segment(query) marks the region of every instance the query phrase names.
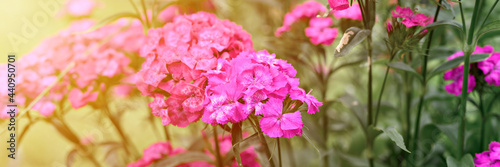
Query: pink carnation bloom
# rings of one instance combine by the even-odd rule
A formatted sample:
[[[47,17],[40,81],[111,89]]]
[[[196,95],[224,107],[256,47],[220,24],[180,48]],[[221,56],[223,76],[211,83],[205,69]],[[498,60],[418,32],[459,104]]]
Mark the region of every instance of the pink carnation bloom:
[[[339,19],[342,18],[357,20],[362,21],[362,15],[361,11],[359,7],[359,4],[355,3],[349,8],[344,10],[340,10],[334,11],[333,12],[334,17]]]
[[[445,89],[448,93],[453,94],[457,96],[461,94],[462,85],[463,77],[463,65],[460,66],[455,68],[451,70],[446,72],[444,75],[444,79],[447,80],[453,80],[453,82],[445,86]],[[492,53],[494,48],[488,45],[483,47],[476,46],[475,50],[472,54]],[[475,78],[473,75],[469,74],[469,81],[468,90],[469,94],[475,87],[476,83]],[[451,60],[462,56],[465,54],[461,51],[456,53],[455,53],[446,59]],[[488,63],[482,63],[482,65],[478,65],[486,69],[486,64]],[[495,77],[495,74],[491,75]]]
[[[333,23],[331,19],[329,18],[312,18],[309,23],[310,26],[305,29],[305,33],[307,37],[309,37],[312,43],[316,45],[321,44],[328,45],[332,43],[334,43],[333,42],[337,36],[338,32],[337,28],[329,28]]]
[[[476,154],[476,156],[474,160],[474,163],[476,167],[500,167],[500,143],[495,141],[492,141],[489,146],[489,150],[481,153]]]
[[[490,85],[499,86],[500,86],[500,53],[496,52],[495,52],[487,59],[478,63],[478,68],[481,69],[486,76],[485,77],[486,82]]]
[[[402,23],[407,27],[421,26],[424,27],[427,25],[432,23],[432,18],[420,13],[418,14],[414,14],[411,8],[407,7],[401,8],[400,6],[396,6],[396,10],[392,12],[392,16],[395,18],[400,18],[404,19],[400,22]]]
[[[205,94],[207,98],[207,103],[202,120],[207,123],[216,124],[236,123],[245,120],[250,114],[261,115],[265,115],[261,120],[262,129],[264,133],[271,137],[286,137],[301,136],[303,127],[296,124],[289,125],[290,121],[302,123],[299,110],[294,113],[285,113],[288,109],[283,108],[282,101],[289,100],[296,100],[308,104],[308,113],[313,114],[319,111],[318,109],[322,104],[314,96],[305,93],[303,89],[299,88],[299,79],[293,78],[296,74],[296,70],[284,60],[276,59],[275,54],[270,54],[266,51],[260,51],[258,52],[243,52],[230,61],[220,60],[215,70],[210,70],[203,74],[208,80]],[[290,120],[280,121],[282,117]]]
[[[250,35],[238,25],[226,20],[219,20],[215,15],[203,12],[199,12],[191,15],[179,15],[174,18],[173,21],[160,28],[149,30],[148,38],[141,50],[141,56],[146,59],[142,65],[142,69],[137,73],[136,84],[142,95],[153,97],[156,99],[148,105],[153,109],[153,114],[162,118],[164,125],[171,124],[176,126],[185,127],[190,123],[199,120],[202,115],[205,102],[209,97],[204,95],[207,78],[202,73],[216,68],[218,59],[230,60],[238,55],[242,51],[252,50],[252,43]]]
[[[271,97],[264,106],[265,111],[264,116],[260,121],[260,126],[262,127],[262,131],[266,134],[271,138],[282,137],[290,138],[296,135],[301,137],[303,124],[301,117],[300,111],[296,111],[292,113],[283,113],[283,104],[282,100],[276,99]]]
[[[344,10],[349,8],[349,0],[328,0],[329,4],[329,5],[332,9],[333,11]]]

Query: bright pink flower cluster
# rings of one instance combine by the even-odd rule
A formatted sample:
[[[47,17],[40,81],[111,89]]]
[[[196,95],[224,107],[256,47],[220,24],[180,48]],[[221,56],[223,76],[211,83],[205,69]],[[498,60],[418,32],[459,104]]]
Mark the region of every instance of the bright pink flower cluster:
[[[168,156],[172,156],[181,153],[185,152],[185,150],[181,148],[176,148],[174,149],[169,142],[157,142],[159,143],[154,143],[144,150],[143,155],[140,159],[135,162],[128,164],[127,167],[145,167],[150,165],[155,161],[163,158]],[[188,165],[180,165],[183,166],[190,166]]]
[[[304,90],[298,87],[299,81],[295,76],[297,72],[292,66],[285,61],[280,59],[276,59],[274,54],[270,54],[266,51],[260,51],[258,52],[243,52],[235,58],[230,61],[220,59],[216,69],[209,71],[203,74],[208,77],[208,85],[206,89],[206,95],[208,104],[205,108],[202,120],[207,123],[214,124],[236,123],[245,120],[250,114],[263,115],[263,117],[260,121],[261,126],[264,133],[271,137],[285,137],[289,138],[295,135],[300,136],[302,133],[302,125],[301,114],[295,108],[304,103],[309,104],[308,113],[311,114],[318,112],[318,108],[322,105],[313,95],[306,94]],[[295,105],[291,100],[297,100],[302,103]],[[283,102],[291,103],[284,106]]]
[[[500,167],[500,143],[495,141],[492,141],[489,146],[489,150],[478,154],[476,154],[476,158],[474,159],[474,163],[476,167]]]
[[[475,50],[472,54],[481,54],[485,53],[492,54],[489,58],[483,61],[477,63],[478,67],[485,75],[485,79],[488,84],[496,86],[500,86],[500,53],[494,53],[493,47],[489,45],[482,47],[477,46]],[[460,66],[448,71],[444,74],[444,80],[453,80],[453,82],[445,86],[445,90],[449,93],[457,96],[461,94],[463,77],[463,65]],[[472,92],[476,85],[476,77],[469,73],[469,78],[468,93]],[[465,54],[461,51],[448,57],[447,59],[450,60],[463,56]]]
[[[36,103],[32,109],[38,111],[44,116],[48,116],[52,114],[56,107],[55,101],[59,101],[67,97],[73,108],[79,108],[87,104],[96,100],[99,92],[114,85],[109,85],[107,81],[112,80],[117,84],[123,84],[120,82],[116,82],[135,72],[129,66],[130,60],[124,53],[138,48],[141,38],[146,38],[142,35],[142,31],[136,31],[142,27],[139,21],[119,20],[118,22],[104,26],[94,31],[88,32],[83,32],[95,25],[93,21],[87,20],[81,20],[74,23],[67,29],[52,37],[45,40],[36,48],[31,52],[19,59],[17,67],[16,103],[20,106],[25,106],[32,102],[38,95],[50,85],[56,81],[57,77],[67,66],[71,62],[76,63],[61,80],[41,100]],[[126,45],[122,40],[127,40],[129,41]],[[8,93],[2,93],[3,97]],[[4,115],[4,109],[0,115]]]
[[[361,11],[359,7],[359,4],[355,3],[350,7],[344,10],[339,10],[335,11],[334,9],[333,13],[334,17],[339,19],[342,18],[357,20],[362,21],[362,15]]]
[[[289,31],[294,23],[302,19],[309,19],[309,27],[305,29],[306,36],[310,38],[312,43],[316,45],[321,44],[328,45],[332,43],[335,39],[337,35],[337,28],[329,28],[333,25],[333,21],[329,18],[317,18],[316,15],[327,12],[327,8],[320,3],[315,1],[308,1],[295,7],[291,12],[286,14],[284,18],[284,22],[282,27],[278,28],[276,32],[275,31],[275,36],[281,36],[284,32]]]
[[[419,26],[424,27],[427,25],[432,23],[433,22],[432,18],[420,13],[413,13],[413,11],[412,9],[408,7],[404,7],[396,6],[396,10],[392,12],[392,16],[395,18],[400,18],[404,19],[400,22],[403,23],[406,27],[410,28],[409,27]]]
[[[190,123],[198,120],[201,116],[205,98],[204,92],[206,80],[202,73],[216,68],[218,59],[223,59],[228,60],[234,58],[242,51],[253,50],[252,45],[251,36],[238,25],[226,20],[219,20],[215,15],[203,12],[199,12],[191,15],[182,15],[176,16],[172,22],[166,24],[163,28],[151,29],[148,33],[148,39],[141,51],[141,55],[146,59],[137,75],[137,87],[142,93],[142,95],[154,97],[154,101],[148,104],[152,109],[155,116],[161,117],[164,125],[171,124],[176,126],[185,127]]]

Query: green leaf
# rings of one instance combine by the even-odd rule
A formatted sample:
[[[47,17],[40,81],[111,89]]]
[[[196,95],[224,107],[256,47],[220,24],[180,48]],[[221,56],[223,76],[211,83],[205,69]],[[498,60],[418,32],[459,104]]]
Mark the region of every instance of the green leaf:
[[[500,30],[500,20],[496,20],[496,21],[491,22],[485,25],[478,30],[477,35],[477,39],[478,39],[485,34],[489,32]]]
[[[446,159],[446,161],[447,167],[459,167],[459,164],[456,159],[451,156],[447,156]]]
[[[239,167],[242,167],[242,164],[240,154],[240,141],[242,141],[242,136],[241,123],[234,123],[231,129],[232,147],[233,152]]]
[[[424,154],[429,152],[431,151],[434,144],[438,141],[441,134],[442,134],[440,130],[436,125],[432,124],[427,124],[420,129],[420,134],[421,134],[419,142],[420,147]]]
[[[403,137],[400,135],[394,127],[389,127],[383,130],[383,131],[390,139],[396,143],[396,145],[405,151],[409,153],[412,153],[406,148]]]
[[[461,57],[458,57],[449,61],[447,61],[439,66],[430,73],[430,78],[436,75],[451,69],[456,67],[460,65],[464,60],[464,56],[459,56]],[[470,56],[470,63],[474,63],[482,61],[486,59],[491,55],[489,54],[475,54]]]
[[[141,19],[137,14],[129,12],[125,12],[121,13],[115,14],[104,19],[98,22],[98,23],[88,30],[85,32],[89,32],[94,31],[99,28],[107,24],[117,20],[121,18],[135,18],[141,20]]]
[[[424,29],[428,29],[426,30],[430,31],[437,28],[444,26],[451,26],[451,27],[456,29],[460,31],[462,35],[465,34],[462,28],[463,27],[462,24],[456,21],[452,20],[439,20],[441,21],[437,21],[424,27]]]
[[[410,66],[404,63],[400,62],[394,62],[392,63],[386,64],[390,67],[397,70],[401,70],[404,71],[409,72],[409,73],[414,75],[420,79],[422,79],[422,77]]]
[[[353,48],[364,40],[371,32],[370,30],[366,30],[355,27],[350,27],[345,31],[343,36],[339,44],[336,48],[334,54],[335,57],[342,57],[347,55]]]
[[[202,152],[184,152],[186,153],[182,153],[171,156],[166,157],[157,161],[153,165],[153,166],[170,167],[174,167],[181,164],[196,161],[203,161],[211,163],[212,161],[211,157],[206,154]]]

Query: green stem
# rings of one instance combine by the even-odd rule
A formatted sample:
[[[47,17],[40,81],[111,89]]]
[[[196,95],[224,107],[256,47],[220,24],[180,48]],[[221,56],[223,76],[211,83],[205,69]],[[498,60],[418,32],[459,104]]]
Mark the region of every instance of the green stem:
[[[388,74],[390,67],[387,67],[384,77],[381,89],[381,93],[380,91],[379,95],[376,108],[374,122],[374,126],[376,126],[378,121],[377,122],[380,108],[381,100],[385,87],[386,82],[387,80]],[[391,53],[390,59],[389,62],[391,62],[395,56],[394,49]]]
[[[469,33],[468,35],[466,48],[464,48],[464,54],[465,52],[464,61],[463,78],[461,99],[462,103],[460,111],[460,116],[461,116],[459,128],[459,138],[458,142],[459,148],[458,153],[458,157],[462,157],[463,155],[464,150],[465,132],[465,119],[467,102],[468,92],[468,85],[470,62],[470,56],[475,47],[473,43],[473,39],[475,27],[476,27],[477,19],[479,13],[480,5],[482,0],[476,0],[474,8],[473,15],[471,22]]]
[[[139,157],[140,156],[137,149],[135,147],[128,139],[120,126],[119,121],[115,119],[111,113],[110,112],[110,111],[107,101],[105,101],[104,110],[105,115],[109,118],[113,126],[114,126],[123,142],[126,153],[130,155],[132,152],[130,148],[130,146],[133,150],[134,148],[133,153],[135,157]]]
[[[166,140],[170,142],[172,142],[171,139],[168,128],[168,126],[163,126]]]
[[[84,157],[85,157],[91,161],[94,165],[94,166],[99,167],[101,166],[97,161],[92,155],[93,154],[89,154],[88,149],[83,145],[79,142],[74,142],[74,143],[79,150],[84,153]],[[65,130],[67,132],[72,136],[75,138],[78,138],[76,134],[67,124],[62,117],[61,117],[57,115],[56,114],[55,118],[60,121],[60,122],[62,126]],[[70,138],[69,140],[71,141]]]
[[[462,27],[464,32],[468,32],[467,31],[465,20],[464,13],[463,9],[462,2],[463,1],[459,0],[460,14],[461,12]]]
[[[216,127],[217,126],[213,126],[213,136],[215,145],[216,161],[216,166],[219,167],[223,167],[223,163],[220,151],[220,149],[218,137],[218,133]]]
[[[144,0],[141,0],[141,4],[143,12],[144,12],[145,20],[147,27],[149,28],[151,27],[149,21],[148,15],[146,7],[145,2]]]
[[[269,163],[271,167],[275,167],[275,165],[273,161],[272,160],[272,156],[268,145],[266,141],[265,137],[262,132],[262,130],[258,122],[256,117],[252,115],[250,115],[251,119],[249,119],[253,126],[256,127],[258,135],[262,145],[263,145],[265,153],[269,161]]]
[[[410,155],[410,160],[408,161],[414,165],[415,165],[416,151],[418,147],[419,132],[420,124],[421,113],[423,108],[423,103],[424,105],[427,83],[427,72],[428,56],[430,52],[430,47],[431,47],[434,30],[430,30],[429,36],[426,49],[425,50],[425,54],[421,57],[423,57],[422,76],[422,90],[421,94],[419,98],[419,102],[418,106],[414,132],[415,134],[413,137],[411,149],[413,154]],[[437,6],[433,21],[434,22],[436,22],[438,18],[440,11],[441,7]],[[442,2],[442,0],[440,0],[439,3],[440,5]],[[407,116],[409,120],[409,115],[407,115]],[[410,137],[409,135],[406,137]]]
[[[282,167],[282,160],[281,151],[280,142],[280,138],[278,138],[280,137],[276,138],[277,142],[278,152],[279,166],[280,167]]]
[[[484,105],[482,95],[482,91],[480,90],[478,91],[479,95],[479,108],[481,115],[481,121],[480,138],[480,144],[479,151],[482,151],[484,147],[485,130],[486,120],[485,113],[483,105]]]

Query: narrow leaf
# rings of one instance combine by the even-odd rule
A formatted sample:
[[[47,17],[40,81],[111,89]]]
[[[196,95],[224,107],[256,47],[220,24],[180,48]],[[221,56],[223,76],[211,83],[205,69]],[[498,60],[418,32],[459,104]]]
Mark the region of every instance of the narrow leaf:
[[[394,127],[390,127],[383,130],[386,135],[387,133],[387,135],[390,139],[396,143],[396,145],[405,151],[409,153],[412,153],[406,148],[403,137],[397,131]]]
[[[480,28],[478,32],[477,31],[478,36],[477,34],[477,39],[478,39],[485,34],[489,32],[500,30],[500,20],[496,20],[496,21],[491,22]]]
[[[428,29],[426,30],[430,31],[443,26],[451,26],[451,27],[456,29],[460,31],[462,35],[464,32],[462,28],[463,27],[462,24],[456,21],[452,20],[439,20],[441,21],[437,21],[424,27],[424,29]]]
[[[364,106],[356,99],[352,96],[347,94],[338,99],[342,104],[351,110],[355,115],[365,131],[368,125],[367,118],[367,111],[366,111]]]
[[[439,66],[431,72],[430,77],[435,76],[433,75],[439,74],[446,71],[456,67],[460,65],[464,60],[464,56],[461,56],[448,61]],[[486,59],[491,55],[489,54],[475,54],[470,56],[470,63],[474,63],[482,61]]]

